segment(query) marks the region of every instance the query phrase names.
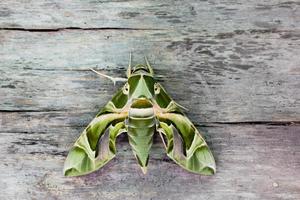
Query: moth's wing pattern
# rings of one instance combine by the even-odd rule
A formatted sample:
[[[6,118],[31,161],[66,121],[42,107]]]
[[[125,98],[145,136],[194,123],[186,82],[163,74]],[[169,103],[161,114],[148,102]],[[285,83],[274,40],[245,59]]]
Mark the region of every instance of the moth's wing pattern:
[[[210,175],[216,173],[216,167],[214,158],[207,144],[199,132],[189,119],[185,116],[181,110],[183,107],[178,104],[173,100],[169,96],[162,86],[160,86],[160,93],[157,95],[156,100],[159,106],[163,108],[164,112],[157,115],[159,122],[159,126],[158,130],[166,147],[167,155],[178,164],[185,169],[192,172],[205,175]]]
[[[71,149],[69,153],[65,162],[64,169],[64,176],[75,176],[87,174],[92,172],[100,168],[104,165],[114,157],[116,152],[115,142],[118,135],[124,131],[125,126],[123,122],[126,116],[125,114],[114,113],[104,114],[96,117],[92,121],[79,137]]]
[[[124,121],[127,116],[127,113],[119,113],[118,109],[122,108],[127,102],[127,96],[123,94],[122,89],[120,89],[108,103],[103,107],[97,115],[84,130],[71,149],[69,153],[65,162],[64,169],[64,176],[77,176],[87,174],[92,172],[100,168],[104,165],[114,157],[116,153],[116,147],[115,142],[118,135],[125,131],[125,126]]]
[[[214,158],[207,144],[203,138],[195,127],[190,121],[187,117],[181,114],[172,113],[159,114],[159,127],[158,131],[162,137],[162,139],[165,145],[168,156],[178,164],[185,169],[192,172],[205,175],[213,175],[216,171],[216,167]]]

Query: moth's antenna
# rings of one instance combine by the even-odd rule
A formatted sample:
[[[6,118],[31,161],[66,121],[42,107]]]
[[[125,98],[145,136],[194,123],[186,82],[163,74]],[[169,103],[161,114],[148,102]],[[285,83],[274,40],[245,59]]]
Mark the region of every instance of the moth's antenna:
[[[131,67],[132,59],[132,55],[130,51],[129,58],[129,64],[127,70],[127,77],[129,78],[131,74]]]
[[[144,56],[145,61],[151,75],[155,74],[154,73],[153,69],[149,63],[147,58],[148,57]]]
[[[122,82],[126,82],[127,80],[127,79],[119,77],[112,77],[97,71],[91,68],[89,68],[90,70],[103,77],[110,79],[112,81],[113,81],[114,86],[117,84],[115,83],[119,81]]]

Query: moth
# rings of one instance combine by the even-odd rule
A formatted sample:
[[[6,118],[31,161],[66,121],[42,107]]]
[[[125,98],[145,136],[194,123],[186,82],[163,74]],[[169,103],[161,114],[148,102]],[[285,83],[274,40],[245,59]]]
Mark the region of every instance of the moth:
[[[183,112],[184,109],[170,97],[164,88],[155,80],[153,69],[145,56],[145,64],[139,64],[131,67],[131,54],[129,64],[127,71],[127,79],[117,78],[113,78],[99,72],[95,72],[110,79],[115,83],[117,81],[126,81],[123,87],[119,89],[113,97],[99,112],[96,116],[84,130],[71,149],[66,159],[64,167],[64,176],[75,176],[84,175],[98,170],[115,157],[116,151],[116,138],[123,133],[127,133],[132,150],[143,173],[146,174],[151,146],[153,142],[153,134],[159,134],[164,145],[167,155],[181,167],[191,172],[206,175],[213,175],[216,171],[216,166],[214,158],[206,142],[192,123]]]

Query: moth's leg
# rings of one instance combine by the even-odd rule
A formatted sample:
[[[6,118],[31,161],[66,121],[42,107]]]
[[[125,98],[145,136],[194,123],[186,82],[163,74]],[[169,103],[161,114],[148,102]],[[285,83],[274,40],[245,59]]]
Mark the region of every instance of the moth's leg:
[[[132,59],[132,55],[130,51],[129,58],[129,62],[126,74],[127,74],[127,78],[129,78],[131,75],[131,71]]]
[[[113,83],[115,87],[116,83],[116,82],[120,81],[121,82],[126,82],[127,80],[127,79],[119,77],[113,77],[97,71],[91,68],[89,68],[90,70],[94,72],[100,76],[110,79]]]
[[[166,108],[162,108],[162,112],[165,113],[170,113],[175,112],[182,113],[182,109],[183,110],[187,111],[188,109],[179,104],[173,100],[172,99]]]
[[[116,108],[115,104],[111,101],[109,101],[101,110],[97,115],[98,116],[102,115],[104,113],[121,113],[123,109],[117,108]]]

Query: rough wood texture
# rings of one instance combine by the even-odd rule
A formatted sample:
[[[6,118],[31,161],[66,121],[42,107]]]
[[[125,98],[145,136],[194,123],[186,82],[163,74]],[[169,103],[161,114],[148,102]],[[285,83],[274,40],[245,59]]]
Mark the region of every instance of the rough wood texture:
[[[272,1],[163,1],[57,1],[53,0],[37,1],[24,1],[10,0],[0,2],[0,149],[0,199],[194,199],[300,199],[300,42],[300,2],[276,0]],[[184,171],[165,156],[158,136],[152,149],[149,172],[146,176],[142,175],[132,154],[125,135],[118,140],[118,156],[102,169],[91,175],[75,178],[66,178],[62,176],[63,163],[69,148],[96,113],[111,97],[116,89],[108,80],[102,79],[89,71],[87,67],[94,67],[113,76],[124,76],[130,50],[133,52],[134,63],[142,62],[143,55],[148,55],[159,80],[176,101],[190,109],[188,115],[202,132],[210,145],[217,161],[217,175],[209,177],[199,176]]]

